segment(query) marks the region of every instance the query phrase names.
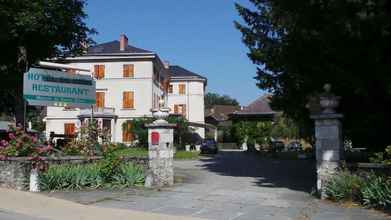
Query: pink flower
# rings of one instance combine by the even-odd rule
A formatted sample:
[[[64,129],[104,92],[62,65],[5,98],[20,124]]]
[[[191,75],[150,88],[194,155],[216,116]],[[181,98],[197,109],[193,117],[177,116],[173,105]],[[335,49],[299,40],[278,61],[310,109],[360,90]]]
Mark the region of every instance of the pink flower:
[[[8,144],[9,143],[5,140],[1,140],[0,143],[0,147],[6,147]]]
[[[32,141],[33,143],[37,143],[38,140],[36,136],[32,136]]]
[[[11,139],[11,140],[16,138],[15,135],[16,134],[10,133],[8,135],[9,139]]]

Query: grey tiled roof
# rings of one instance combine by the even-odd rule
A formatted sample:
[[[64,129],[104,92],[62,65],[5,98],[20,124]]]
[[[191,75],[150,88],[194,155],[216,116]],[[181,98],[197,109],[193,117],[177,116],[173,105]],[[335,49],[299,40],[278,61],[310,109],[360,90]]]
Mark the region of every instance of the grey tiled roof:
[[[233,114],[232,113],[240,110],[240,106],[226,105],[213,105],[210,109],[206,109],[205,113],[206,117],[213,117],[215,120],[220,121],[228,120],[229,118],[229,114]]]
[[[268,95],[265,95],[258,98],[247,106],[245,106],[242,110],[234,112],[233,114],[275,114],[275,111],[271,108],[270,103],[270,98],[272,98]]]
[[[200,75],[190,71],[184,68],[177,65],[171,65],[170,68],[170,73],[172,77],[196,77],[204,79],[206,79],[206,78]]]
[[[150,51],[146,50],[129,45],[128,45],[124,51],[121,51],[120,48],[120,42],[116,40],[110,42],[99,44],[95,46],[89,47],[87,50],[87,55],[93,55],[106,54],[125,53],[153,53]]]

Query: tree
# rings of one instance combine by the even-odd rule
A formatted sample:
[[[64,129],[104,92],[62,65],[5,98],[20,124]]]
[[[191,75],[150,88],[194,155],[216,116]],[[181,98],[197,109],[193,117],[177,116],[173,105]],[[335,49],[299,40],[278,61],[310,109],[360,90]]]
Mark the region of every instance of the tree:
[[[210,92],[205,95],[205,108],[207,108],[207,109],[213,106],[214,105],[230,105],[239,106],[239,104],[237,100],[227,95],[220,95],[216,93],[210,93]]]
[[[243,35],[242,41],[249,49],[248,57],[258,66],[256,78],[258,87],[273,94],[272,105],[276,108],[283,110],[288,116],[308,128],[314,123],[309,118],[309,111],[305,107],[309,97],[320,93],[324,84],[329,82],[333,87],[333,92],[342,97],[341,105],[338,111],[344,114],[344,131],[346,136],[353,140],[356,146],[383,147],[390,143],[389,134],[391,119],[388,108],[391,104],[391,1],[383,0],[376,1],[368,0],[305,0],[301,1],[281,0],[250,0],[255,7],[251,10],[236,3],[236,7],[245,24],[235,22],[236,26]]]
[[[2,48],[0,60],[1,91],[0,92],[0,111],[10,112],[14,114],[18,123],[24,122],[23,99],[23,73],[37,61],[48,58],[81,53],[84,45],[93,41],[88,36],[96,31],[87,27],[84,21],[86,15],[83,10],[85,5],[85,0],[0,0],[0,48]]]

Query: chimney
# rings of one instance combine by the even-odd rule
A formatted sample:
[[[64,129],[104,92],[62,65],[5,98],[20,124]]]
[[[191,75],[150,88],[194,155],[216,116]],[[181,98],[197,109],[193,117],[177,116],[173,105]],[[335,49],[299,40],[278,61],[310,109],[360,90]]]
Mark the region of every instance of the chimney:
[[[125,51],[125,50],[128,45],[128,39],[126,35],[125,34],[121,34],[120,37],[120,51]]]
[[[170,64],[169,61],[166,60],[164,61],[163,62],[165,69],[169,69],[170,68]]]

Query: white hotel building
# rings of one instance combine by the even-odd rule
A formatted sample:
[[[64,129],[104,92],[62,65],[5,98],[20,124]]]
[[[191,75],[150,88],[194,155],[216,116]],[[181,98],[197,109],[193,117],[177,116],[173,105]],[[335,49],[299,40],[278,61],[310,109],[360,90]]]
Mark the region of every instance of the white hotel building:
[[[113,41],[101,44],[88,48],[84,55],[64,58],[61,62],[73,67],[83,69],[89,69],[96,80],[96,104],[93,110],[93,117],[101,122],[102,127],[110,129],[113,142],[132,143],[133,135],[127,133],[123,126],[125,122],[138,117],[152,117],[151,109],[158,107],[159,96],[163,96],[172,114],[182,114],[194,127],[195,131],[201,138],[205,138],[204,121],[204,95],[207,79],[179,66],[171,66],[163,62],[156,53],[128,45],[128,38],[122,34],[119,41]],[[62,107],[47,107],[46,124],[46,134],[54,133],[70,135],[76,132],[83,121],[91,117],[92,109],[82,109]],[[90,73],[74,71],[79,74],[88,74]]]

